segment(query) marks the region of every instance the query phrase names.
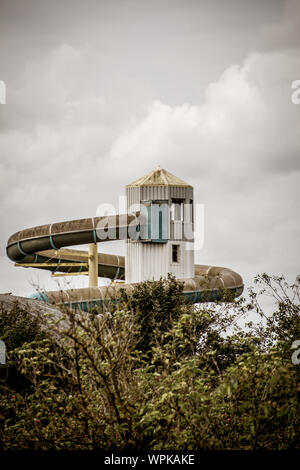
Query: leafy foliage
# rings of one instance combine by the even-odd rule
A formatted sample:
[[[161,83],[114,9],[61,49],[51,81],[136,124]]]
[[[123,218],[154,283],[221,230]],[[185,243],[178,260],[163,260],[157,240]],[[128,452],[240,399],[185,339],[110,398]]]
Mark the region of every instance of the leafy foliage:
[[[7,366],[2,366],[0,397],[0,423],[2,448],[7,449],[201,449],[299,449],[299,366],[291,362],[291,342],[299,338],[299,286],[288,286],[283,279],[263,275],[255,280],[261,290],[250,292],[250,302],[242,299],[229,303],[204,304],[193,306],[185,302],[182,296],[182,284],[171,277],[136,286],[129,297],[124,294],[121,302],[109,311],[87,313],[62,310],[60,319],[44,317],[39,323],[32,322],[29,312],[19,311],[10,317],[2,311],[0,337],[9,338],[9,362],[24,380],[23,386],[19,386],[8,379]],[[260,305],[260,295],[272,294],[275,302],[273,315],[266,315]],[[259,312],[259,319],[248,323],[246,328],[239,325],[241,319]],[[41,330],[41,322],[47,325],[48,333]],[[19,328],[23,321],[24,331]]]

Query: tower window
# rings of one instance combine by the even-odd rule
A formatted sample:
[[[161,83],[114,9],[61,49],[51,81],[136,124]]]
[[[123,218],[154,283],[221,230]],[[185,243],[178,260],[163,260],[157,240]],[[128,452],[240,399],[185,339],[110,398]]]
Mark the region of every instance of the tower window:
[[[172,262],[175,263],[179,263],[179,254],[180,246],[178,245],[172,245]]]
[[[193,200],[190,200],[188,204],[187,202],[184,206],[184,221],[187,222],[193,222]]]
[[[183,202],[185,202],[181,199],[172,199],[171,210],[171,220],[176,221],[182,221],[183,219]]]

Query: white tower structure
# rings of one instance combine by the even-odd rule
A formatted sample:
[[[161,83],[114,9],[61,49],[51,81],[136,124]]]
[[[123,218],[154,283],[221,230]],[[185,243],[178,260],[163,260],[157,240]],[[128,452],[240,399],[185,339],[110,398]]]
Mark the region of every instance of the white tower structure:
[[[127,240],[125,266],[126,283],[133,283],[148,280],[157,280],[161,277],[167,277],[169,272],[179,279],[194,278],[194,251],[193,228],[193,187],[167,171],[158,166],[151,172],[126,186],[127,208],[127,213],[139,213],[139,231],[133,230],[131,238]]]

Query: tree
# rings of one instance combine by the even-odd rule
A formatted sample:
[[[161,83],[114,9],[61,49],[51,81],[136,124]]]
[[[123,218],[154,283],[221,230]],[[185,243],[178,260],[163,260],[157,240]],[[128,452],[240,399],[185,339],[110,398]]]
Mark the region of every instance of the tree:
[[[285,297],[280,290],[280,299],[274,294],[274,283],[284,281],[264,276],[256,279],[261,291],[251,293],[250,301],[240,299],[230,303],[224,302],[194,306],[184,301],[182,295],[182,284],[170,276],[157,282],[137,284],[130,296],[124,294],[121,302],[109,310],[88,313],[66,309],[61,312],[61,318],[42,317],[44,332],[40,334],[40,327],[34,324],[35,336],[29,326],[25,336],[20,335],[19,326],[30,314],[19,311],[7,329],[7,337],[16,338],[11,342],[9,357],[17,371],[26,379],[27,385],[20,389],[3,376],[0,392],[0,412],[2,448],[9,449],[139,449],[282,449],[299,448],[299,367],[291,363],[290,343],[298,334],[299,307],[295,287],[285,286]],[[274,313],[268,316],[261,309],[259,299],[260,292],[274,295],[275,302]],[[238,325],[238,320],[249,312],[259,312],[259,322],[249,322],[246,330]]]

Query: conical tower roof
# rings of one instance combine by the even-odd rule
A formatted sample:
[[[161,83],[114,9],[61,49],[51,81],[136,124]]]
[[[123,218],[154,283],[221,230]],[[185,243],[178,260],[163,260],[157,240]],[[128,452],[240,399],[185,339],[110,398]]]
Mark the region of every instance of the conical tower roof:
[[[172,186],[189,187],[193,187],[179,178],[175,176],[166,170],[158,166],[153,170],[130,184],[127,185],[126,188],[131,187],[154,186]]]

